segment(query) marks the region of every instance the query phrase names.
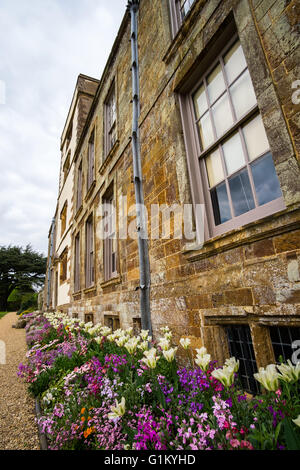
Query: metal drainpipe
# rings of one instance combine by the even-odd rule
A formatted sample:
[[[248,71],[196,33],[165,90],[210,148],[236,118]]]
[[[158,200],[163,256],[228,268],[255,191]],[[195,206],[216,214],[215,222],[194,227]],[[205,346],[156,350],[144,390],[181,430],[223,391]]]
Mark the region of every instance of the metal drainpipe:
[[[51,279],[51,269],[53,253],[54,240],[55,222],[55,218],[53,218],[52,221],[51,231],[50,240],[50,250],[49,254],[48,271],[48,276],[47,295],[47,310],[49,309],[50,303],[50,299]]]
[[[138,48],[138,35],[137,16],[139,8],[139,0],[129,0],[126,8],[130,11],[131,19],[131,40],[132,62],[132,103],[133,107],[132,130],[132,140],[133,168],[135,192],[136,212],[139,256],[140,272],[140,296],[141,318],[142,329],[149,330],[149,333],[152,337],[152,329],[150,303],[150,284],[151,282],[148,246],[147,221],[144,203],[143,185],[141,161],[139,124],[140,108],[139,75]]]

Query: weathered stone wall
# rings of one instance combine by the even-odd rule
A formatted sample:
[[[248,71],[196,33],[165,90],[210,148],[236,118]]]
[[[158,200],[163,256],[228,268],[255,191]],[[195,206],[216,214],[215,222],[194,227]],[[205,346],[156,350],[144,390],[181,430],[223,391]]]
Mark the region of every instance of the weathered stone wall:
[[[300,55],[299,48],[300,16],[300,4],[295,0],[284,0],[268,1],[252,0],[251,6],[255,19],[257,29],[267,60],[268,66],[270,71],[286,122],[288,131],[292,137],[292,141],[298,160],[300,153],[299,128],[300,104],[299,93],[296,93],[293,101],[292,96],[299,88],[300,83],[295,83],[300,78]]]
[[[203,343],[218,361],[222,362],[229,352],[224,325],[249,323],[258,366],[263,365],[274,359],[267,325],[279,324],[300,325],[300,279],[299,275],[300,233],[299,203],[300,198],[299,145],[299,105],[292,103],[292,83],[300,77],[298,70],[299,44],[296,15],[298,6],[296,1],[248,0],[199,0],[176,36],[172,40],[167,3],[159,0],[142,0],[139,13],[139,39],[141,106],[140,128],[145,200],[149,214],[151,204],[191,203],[192,199],[178,95],[191,75],[201,63],[201,59],[228,18],[234,18],[238,34],[243,47],[272,152],[286,207],[285,210],[205,242],[202,250],[188,251],[184,240],[174,239],[149,240],[151,275],[151,308],[154,333],[158,334],[160,326],[167,324],[171,327],[177,340],[182,336],[189,336],[198,347]],[[96,142],[95,181],[89,193],[83,192],[83,205],[73,219],[70,290],[73,298],[68,313],[83,316],[94,311],[96,321],[103,321],[106,315],[118,315],[123,327],[131,326],[134,318],[139,316],[139,264],[137,241],[130,239],[118,241],[118,278],[104,282],[103,267],[103,242],[99,236],[101,228],[99,206],[108,187],[112,184],[117,204],[121,195],[127,197],[127,206],[134,204],[134,192],[130,136],[131,130],[130,24],[125,15],[118,39],[106,68],[88,120],[90,124],[83,134],[76,154],[73,206],[76,186],[76,169],[82,161],[85,187],[87,171],[87,147],[90,134],[95,127]],[[117,102],[117,141],[107,158],[103,153],[103,104],[113,81],[115,79]],[[85,223],[92,213],[94,220],[95,250],[95,286],[84,289],[85,267]],[[74,294],[74,238],[79,231],[81,236],[81,290]],[[149,233],[156,227],[150,216]]]

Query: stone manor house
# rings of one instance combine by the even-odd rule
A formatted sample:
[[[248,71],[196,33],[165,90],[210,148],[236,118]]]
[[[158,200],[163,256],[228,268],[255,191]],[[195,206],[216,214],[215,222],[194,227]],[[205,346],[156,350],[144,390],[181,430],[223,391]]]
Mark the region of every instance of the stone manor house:
[[[204,346],[221,365],[230,354],[240,358],[242,379],[246,389],[255,390],[252,375],[257,368],[278,360],[280,355],[287,359],[300,348],[300,132],[299,3],[295,0],[140,0],[138,14],[138,37],[140,96],[139,130],[145,204],[148,211],[149,257],[151,276],[151,318],[154,336],[158,336],[160,327],[167,325],[172,329],[175,341],[184,336],[191,338],[193,347]],[[141,327],[138,242],[134,237],[120,237],[120,226],[112,223],[103,224],[101,208],[104,203],[112,204],[118,221],[120,212],[135,204],[132,146],[132,87],[131,28],[130,13],[124,8],[124,16],[101,78],[79,75],[61,139],[61,164],[57,205],[49,233],[49,254],[43,309],[62,311],[86,321],[101,322],[113,328]],[[151,205],[163,206],[203,204],[204,242],[201,246],[175,236],[178,224],[171,213],[171,237],[151,237],[152,231],[165,228],[161,213],[157,224],[152,223]],[[134,222],[136,214],[129,211],[129,219]],[[103,229],[110,236],[102,237]]]

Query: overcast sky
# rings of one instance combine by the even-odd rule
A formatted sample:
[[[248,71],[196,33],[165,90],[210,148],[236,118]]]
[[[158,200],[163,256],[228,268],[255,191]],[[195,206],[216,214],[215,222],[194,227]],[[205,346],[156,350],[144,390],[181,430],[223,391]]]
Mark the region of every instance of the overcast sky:
[[[67,115],[78,75],[82,73],[100,79],[126,8],[127,0],[1,0],[0,7],[0,245],[14,245],[25,246],[30,243],[35,250],[46,253],[48,233],[57,202],[60,156],[60,138]]]

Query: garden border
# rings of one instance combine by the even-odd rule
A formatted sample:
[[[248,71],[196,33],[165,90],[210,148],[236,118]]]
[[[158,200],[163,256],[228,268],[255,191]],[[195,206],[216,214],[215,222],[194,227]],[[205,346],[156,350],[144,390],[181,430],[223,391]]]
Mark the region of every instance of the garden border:
[[[39,420],[41,416],[41,410],[40,403],[38,399],[35,399],[35,412],[37,419],[37,425],[39,438],[41,451],[42,450],[48,450],[48,444],[46,435],[42,432],[39,423],[38,419]]]

